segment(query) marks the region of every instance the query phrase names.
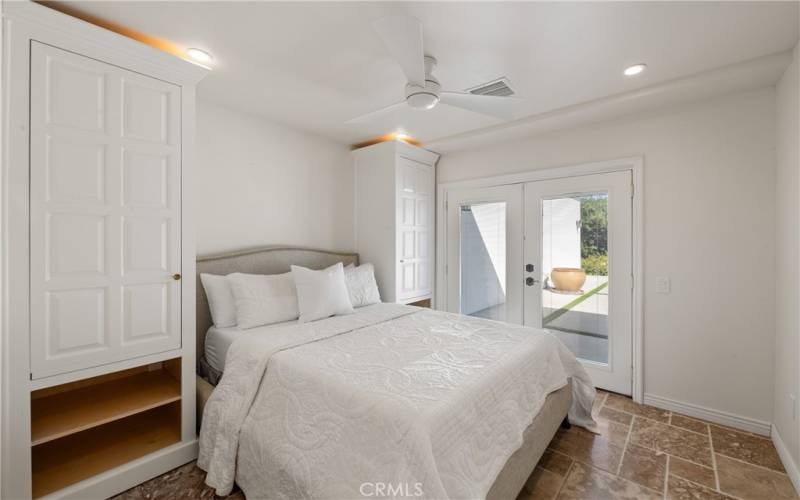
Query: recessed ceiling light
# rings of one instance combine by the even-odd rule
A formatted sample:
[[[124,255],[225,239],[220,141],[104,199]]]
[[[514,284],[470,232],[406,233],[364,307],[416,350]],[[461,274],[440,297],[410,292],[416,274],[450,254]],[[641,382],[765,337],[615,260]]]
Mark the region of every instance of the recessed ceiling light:
[[[641,73],[646,69],[647,65],[643,63],[639,63],[625,68],[624,73],[625,76],[633,76],[637,75]]]
[[[411,137],[407,134],[402,132],[398,132],[394,134],[395,139],[397,140],[406,141],[410,139]]]
[[[201,63],[207,63],[212,62],[213,58],[211,54],[203,50],[196,48],[187,48],[186,52],[189,57],[195,61]]]

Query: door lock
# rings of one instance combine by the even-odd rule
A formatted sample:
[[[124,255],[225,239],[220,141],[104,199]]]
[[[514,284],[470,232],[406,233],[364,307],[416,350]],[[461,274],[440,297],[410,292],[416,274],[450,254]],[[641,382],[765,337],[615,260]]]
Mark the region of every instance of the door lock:
[[[526,264],[525,268],[526,272],[533,272],[535,268],[533,264]]]

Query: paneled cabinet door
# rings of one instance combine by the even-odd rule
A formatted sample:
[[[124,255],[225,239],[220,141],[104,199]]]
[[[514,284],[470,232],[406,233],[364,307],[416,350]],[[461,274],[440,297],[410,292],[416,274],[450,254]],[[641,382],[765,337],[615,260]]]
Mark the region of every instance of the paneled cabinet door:
[[[181,200],[180,195],[180,87],[34,41],[31,48],[30,236],[31,252],[31,366],[34,379],[180,347],[180,308],[181,282],[172,275],[180,271]]]
[[[420,297],[431,293],[431,282],[430,275],[431,269],[433,216],[432,212],[433,174],[433,167],[399,156],[397,165],[398,233],[398,246],[397,253],[399,257],[397,276],[399,300]]]

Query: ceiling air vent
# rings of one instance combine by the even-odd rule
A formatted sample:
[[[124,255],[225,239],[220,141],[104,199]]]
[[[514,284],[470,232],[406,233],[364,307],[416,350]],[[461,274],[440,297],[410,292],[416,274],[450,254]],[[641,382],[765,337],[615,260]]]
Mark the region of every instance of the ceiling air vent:
[[[492,81],[466,90],[466,92],[478,95],[501,96],[511,96],[515,94],[514,90],[511,87],[509,80],[504,77]]]

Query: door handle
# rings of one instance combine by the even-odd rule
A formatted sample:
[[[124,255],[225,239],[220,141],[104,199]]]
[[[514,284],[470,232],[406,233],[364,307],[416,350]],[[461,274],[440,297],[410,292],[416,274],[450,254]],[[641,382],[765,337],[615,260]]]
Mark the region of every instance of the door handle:
[[[525,281],[526,285],[529,286],[533,286],[534,284],[539,282],[539,281],[531,277],[527,277]]]
[[[177,281],[181,279],[181,275],[180,273],[176,273],[172,275],[173,280]]]

